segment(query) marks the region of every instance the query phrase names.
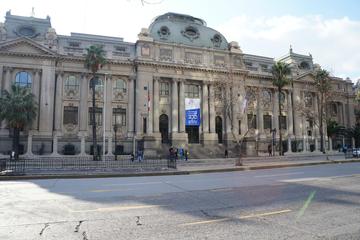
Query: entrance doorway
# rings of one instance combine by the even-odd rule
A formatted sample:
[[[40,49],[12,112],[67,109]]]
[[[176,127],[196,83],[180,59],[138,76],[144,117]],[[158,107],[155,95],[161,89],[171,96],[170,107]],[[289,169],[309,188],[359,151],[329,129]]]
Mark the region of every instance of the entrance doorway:
[[[215,130],[218,136],[218,143],[223,143],[223,135],[222,122],[222,118],[219,116],[218,115],[215,119],[215,125],[216,123]]]
[[[161,135],[161,139],[162,143],[169,143],[169,123],[168,116],[165,114],[161,114],[159,118],[159,128]]]
[[[188,142],[191,143],[199,143],[199,126],[186,126],[186,132],[188,135]]]

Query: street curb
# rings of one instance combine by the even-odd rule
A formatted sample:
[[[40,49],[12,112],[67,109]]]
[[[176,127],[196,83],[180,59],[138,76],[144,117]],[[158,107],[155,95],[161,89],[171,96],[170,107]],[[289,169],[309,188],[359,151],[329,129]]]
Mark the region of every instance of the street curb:
[[[19,180],[34,180],[57,179],[71,179],[94,178],[104,178],[125,177],[158,176],[184,175],[207,173],[226,172],[242,171],[259,170],[279,168],[295,167],[306,166],[323,165],[328,164],[334,164],[351,163],[360,162],[360,159],[357,160],[332,160],[317,162],[300,163],[288,164],[266,165],[250,167],[242,166],[229,168],[194,170],[171,171],[167,172],[155,172],[133,173],[124,173],[120,174],[116,173],[83,174],[85,175],[74,174],[62,175],[64,174],[55,175],[33,175],[11,176],[6,176],[0,177],[0,181]]]

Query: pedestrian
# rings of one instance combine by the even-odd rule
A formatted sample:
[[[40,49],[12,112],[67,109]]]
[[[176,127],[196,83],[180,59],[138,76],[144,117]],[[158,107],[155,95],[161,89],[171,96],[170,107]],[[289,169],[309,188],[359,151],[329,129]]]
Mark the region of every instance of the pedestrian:
[[[224,153],[226,159],[227,157],[228,159],[228,151],[229,150],[225,149],[225,155]]]
[[[268,146],[268,150],[269,156],[272,156],[272,146],[270,143]]]
[[[173,148],[172,145],[169,149],[169,156],[171,162],[173,159]]]
[[[185,149],[181,148],[179,150],[179,155],[181,160],[184,160],[184,150]]]
[[[175,153],[175,160],[179,159],[178,158],[178,148],[175,148],[174,155]]]
[[[185,161],[188,161],[188,159],[189,154],[188,150],[185,150],[185,154],[184,152],[185,157]]]
[[[129,154],[131,155],[131,160],[133,163],[134,159],[134,154],[133,153]]]

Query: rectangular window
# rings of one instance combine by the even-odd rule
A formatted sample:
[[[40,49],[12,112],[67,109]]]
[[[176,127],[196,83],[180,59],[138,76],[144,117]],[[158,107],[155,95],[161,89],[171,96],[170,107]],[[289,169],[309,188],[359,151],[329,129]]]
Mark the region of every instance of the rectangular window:
[[[146,134],[147,132],[147,119],[145,116],[143,119],[143,134]]]
[[[248,129],[257,129],[256,119],[256,115],[250,114],[247,115],[248,125]]]
[[[279,116],[279,121],[280,129],[287,129],[286,116]]]
[[[160,82],[160,96],[169,96],[169,83],[167,82]]]
[[[113,125],[115,125],[115,124],[119,126],[126,126],[126,109],[120,108],[113,108]]]
[[[186,85],[185,86],[185,97],[188,98],[199,98],[199,86],[197,85],[188,84]]]
[[[66,106],[64,106],[63,121],[63,123],[64,125],[69,124],[77,125],[78,123],[78,107]]]
[[[264,129],[272,129],[272,116],[270,115],[264,115],[263,117]]]
[[[102,118],[103,120],[102,112],[102,108],[95,108],[95,121],[97,126],[102,126]],[[89,125],[92,125],[92,119],[93,121],[92,112],[92,107],[89,107]]]
[[[238,133],[240,136],[241,132],[241,120],[239,120],[238,123]]]

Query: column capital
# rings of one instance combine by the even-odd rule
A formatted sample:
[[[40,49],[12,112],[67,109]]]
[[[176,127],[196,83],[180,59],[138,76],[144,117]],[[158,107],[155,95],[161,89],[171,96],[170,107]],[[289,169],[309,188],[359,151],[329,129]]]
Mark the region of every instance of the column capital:
[[[157,76],[155,76],[154,75],[153,80],[157,82],[158,81],[160,81],[161,77]]]
[[[133,74],[128,76],[128,80],[131,81],[136,80],[136,75]]]
[[[184,78],[172,78],[172,81],[175,82],[183,82],[184,84],[185,80]]]
[[[5,66],[3,68],[4,73],[5,72],[9,71],[7,72],[13,72],[14,68],[13,67]]]
[[[212,85],[212,82],[208,80],[204,80],[203,82],[202,80],[202,84],[203,86]]]
[[[59,76],[64,76],[64,71],[63,70],[59,70],[55,72],[57,73],[56,74]],[[34,73],[37,73],[36,69],[35,71],[34,69]]]

